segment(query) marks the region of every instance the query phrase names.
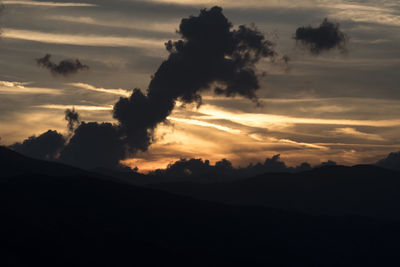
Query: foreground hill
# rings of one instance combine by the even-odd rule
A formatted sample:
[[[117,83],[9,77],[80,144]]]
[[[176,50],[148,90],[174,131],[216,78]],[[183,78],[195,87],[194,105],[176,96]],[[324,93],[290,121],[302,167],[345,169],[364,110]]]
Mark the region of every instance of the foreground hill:
[[[40,170],[40,174],[23,168],[19,173],[0,179],[0,237],[0,266],[7,266],[361,266],[398,265],[397,242],[400,237],[398,224],[389,224],[357,217],[337,217],[311,216],[260,207],[241,207],[196,200],[154,190],[137,187],[108,178],[98,177],[93,174],[52,163],[32,160],[2,149],[0,161],[8,163],[1,165],[0,172],[8,172],[20,164]],[[70,175],[58,175],[56,169],[63,171]]]
[[[328,166],[300,173],[271,173],[229,183],[199,184],[186,182],[174,183],[162,183],[153,185],[152,187],[175,193],[194,197],[201,199],[233,204],[260,205],[287,210],[312,214],[339,215],[352,215],[369,216],[384,219],[400,220],[400,173],[370,165],[362,165],[353,167],[335,166]]]

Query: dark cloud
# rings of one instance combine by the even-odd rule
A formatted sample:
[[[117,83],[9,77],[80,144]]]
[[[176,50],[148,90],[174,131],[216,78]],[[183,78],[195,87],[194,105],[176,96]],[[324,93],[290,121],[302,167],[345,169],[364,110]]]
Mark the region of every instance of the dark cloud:
[[[296,31],[294,39],[301,43],[309,49],[311,53],[318,54],[323,51],[327,51],[336,48],[342,51],[345,51],[346,44],[348,39],[345,33],[340,30],[340,25],[329,21],[325,18],[319,27],[314,28],[313,26],[299,27]]]
[[[232,23],[223,15],[221,7],[214,7],[208,10],[203,8],[198,16],[191,16],[182,20],[178,31],[182,39],[177,41],[169,41],[165,44],[170,57],[162,63],[152,78],[145,94],[139,89],[135,89],[129,98],[122,98],[114,105],[113,116],[118,122],[117,124],[103,123],[82,123],[74,130],[74,135],[61,154],[60,160],[66,163],[86,168],[117,166],[120,160],[139,151],[146,151],[153,141],[153,132],[157,125],[166,121],[168,116],[174,108],[177,100],[187,103],[197,102],[199,106],[202,101],[201,92],[207,90],[214,89],[216,94],[230,97],[239,95],[257,102],[257,91],[260,87],[256,68],[256,64],[262,59],[266,58],[273,59],[277,54],[274,50],[274,44],[266,39],[260,31],[253,25],[249,26],[241,25],[234,29]],[[77,61],[65,60],[57,64],[50,62],[50,54],[37,60],[38,64],[49,69],[55,74],[67,75],[88,68]],[[67,111],[66,117],[71,131],[79,121],[79,115],[72,111]],[[218,168],[226,166],[227,162],[221,162]]]
[[[10,146],[11,149],[24,155],[35,158],[40,159],[45,159],[52,160],[56,159],[58,155],[64,146],[66,141],[62,135],[56,131],[50,130],[44,133],[37,137],[36,136],[32,136],[27,139],[21,143],[16,143]]]
[[[253,176],[258,175],[264,173],[270,173],[291,172],[295,172],[304,171],[312,169],[311,165],[308,163],[302,163],[301,165],[294,167],[288,167],[280,158],[280,154],[276,154],[278,155],[274,155],[272,158],[268,158],[263,162],[265,163],[250,164],[248,167],[241,169],[238,170],[243,173],[243,176]]]
[[[63,162],[78,167],[89,169],[102,166],[105,167],[114,167],[118,165],[120,160],[124,155],[124,144],[121,139],[118,127],[110,123],[82,122],[76,130],[75,129],[74,135],[62,152],[59,159]]]
[[[248,26],[242,25],[235,29],[222,12],[222,8],[214,7],[208,10],[203,9],[198,16],[192,16],[188,18],[182,19],[178,32],[183,39],[176,41],[167,41],[166,48],[170,55],[161,65],[152,78],[146,94],[136,89],[130,98],[122,98],[114,106],[114,118],[118,120],[124,133],[124,137],[132,153],[138,150],[146,150],[151,143],[153,130],[159,123],[164,122],[175,106],[175,101],[179,99],[185,103],[197,102],[200,106],[202,99],[200,93],[213,87],[217,95],[234,96],[239,95],[257,101],[256,91],[260,88],[255,64],[264,58],[273,58],[276,54],[273,48],[273,43],[265,39],[255,26]]]
[[[391,153],[385,158],[377,162],[376,165],[389,169],[400,171],[400,152],[395,152]]]
[[[74,60],[68,59],[60,61],[58,64],[55,63],[50,60],[51,56],[50,54],[46,54],[43,58],[37,59],[36,61],[38,65],[45,68],[49,70],[55,75],[61,75],[66,76],[77,73],[79,71],[84,70],[88,70],[89,66],[83,64],[77,59]]]
[[[68,130],[72,133],[77,126],[78,125],[79,125],[80,120],[78,112],[76,112],[74,108],[72,110],[70,109],[65,110],[65,119],[68,123],[67,128],[68,126]]]
[[[212,178],[213,179],[217,176],[225,176],[236,175],[235,170],[232,166],[231,162],[225,159],[218,162],[214,165],[210,165],[209,160],[196,159],[192,158],[193,159],[181,159],[170,165],[164,170],[159,169],[151,173],[151,174],[159,176],[178,177],[176,178],[189,177],[202,177],[202,179]]]
[[[214,165],[210,164],[209,160],[195,159],[181,159],[170,165],[165,169],[159,169],[151,173],[152,175],[163,176],[178,178],[191,177],[205,179],[210,179],[214,181],[219,177],[226,177],[235,178],[256,176],[265,173],[297,172],[311,170],[312,168],[309,163],[303,163],[296,167],[288,167],[284,162],[280,160],[280,154],[274,156],[271,158],[267,158],[263,163],[251,164],[244,168],[234,168],[231,162],[225,159],[218,162]]]

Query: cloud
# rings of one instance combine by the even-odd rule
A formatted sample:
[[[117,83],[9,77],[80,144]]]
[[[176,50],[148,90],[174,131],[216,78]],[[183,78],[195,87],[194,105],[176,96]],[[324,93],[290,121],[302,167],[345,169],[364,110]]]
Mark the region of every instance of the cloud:
[[[105,93],[118,95],[128,97],[132,94],[131,90],[121,89],[122,88],[116,89],[110,89],[100,88],[93,86],[89,84],[81,83],[70,83],[69,85],[76,87],[94,91],[101,92]]]
[[[352,136],[358,138],[370,140],[375,141],[385,141],[385,139],[380,136],[376,134],[372,134],[361,132],[353,128],[348,127],[346,128],[338,128],[333,131],[334,134],[344,135],[348,136]]]
[[[86,3],[70,3],[66,2],[62,3],[58,2],[42,1],[36,1],[20,0],[14,1],[16,0],[7,0],[2,2],[6,5],[20,5],[35,6],[54,7],[93,7],[97,5]]]
[[[194,177],[205,179],[209,178],[214,182],[216,177],[228,177],[233,178],[254,176],[265,173],[294,172],[306,171],[312,169],[311,165],[305,162],[295,167],[288,167],[284,162],[280,160],[280,155],[278,154],[270,158],[265,159],[264,163],[251,164],[244,168],[234,168],[232,164],[229,160],[225,159],[216,162],[215,165],[211,165],[209,160],[195,159],[196,158],[188,159],[181,159],[172,164],[169,164],[166,169],[158,169],[149,173],[151,174],[161,176],[166,176],[175,178]],[[322,165],[328,163],[323,163]]]
[[[347,36],[340,30],[340,26],[337,22],[336,24],[329,21],[326,17],[319,27],[315,28],[311,26],[301,27],[297,29],[295,34],[294,39],[299,42],[305,46],[309,49],[311,53],[318,54],[324,51],[328,51],[336,48],[342,51],[346,50]]]
[[[51,56],[49,53],[42,58],[36,60],[38,65],[42,67],[46,68],[51,71],[54,75],[61,75],[66,76],[77,73],[78,71],[87,70],[89,69],[89,66],[82,64],[78,59],[74,60],[70,60],[70,59],[60,61],[58,64],[55,63],[50,60]]]
[[[76,23],[90,25],[108,27],[113,27],[117,28],[135,30],[156,33],[170,34],[174,30],[176,26],[176,22],[172,23],[173,22],[160,22],[144,21],[146,22],[140,21],[133,21],[129,20],[127,21],[105,20],[101,20],[91,17],[84,17],[56,15],[57,16],[50,16],[45,18],[55,21],[63,21],[72,23]]]
[[[387,120],[362,120],[319,118],[296,117],[292,116],[259,113],[241,112],[234,112],[211,105],[204,105],[198,110],[209,119],[222,119],[229,120],[233,122],[251,127],[259,127],[261,128],[277,126],[281,127],[284,125],[307,124],[322,125],[341,125],[362,126],[385,127],[394,127],[400,125],[400,120],[395,119]]]
[[[378,166],[390,169],[400,171],[400,152],[392,152],[394,153],[390,153],[386,158],[380,160],[375,164],[378,165]]]
[[[66,109],[65,112],[65,119],[68,123],[67,127],[70,132],[71,134],[79,123],[80,121],[79,115],[75,110],[75,108],[71,108],[73,109]]]
[[[88,168],[117,166],[121,160],[140,151],[146,151],[154,140],[153,136],[154,130],[160,123],[166,122],[174,107],[176,101],[201,104],[201,92],[207,90],[214,89],[216,94],[228,97],[239,95],[257,102],[256,92],[260,88],[255,65],[262,59],[275,57],[274,45],[261,34],[255,26],[249,26],[241,25],[235,29],[222,12],[222,8],[214,7],[208,10],[203,9],[198,16],[182,19],[179,30],[182,39],[177,41],[169,41],[165,44],[170,57],[163,62],[152,78],[145,94],[139,89],[134,89],[130,97],[123,97],[114,105],[113,117],[117,120],[116,124],[107,123],[83,122],[75,129],[74,134],[60,156],[60,161],[80,167]],[[64,75],[76,72],[87,67],[78,61],[63,61],[59,64],[51,63],[49,54],[37,62],[55,73]],[[71,130],[79,119],[71,110],[66,116]],[[98,90],[97,88],[88,88]]]
[[[16,143],[10,146],[10,148],[24,155],[35,158],[39,159],[43,159],[52,160],[56,159],[58,155],[64,146],[66,140],[61,134],[56,131],[49,130],[37,137],[36,136],[32,136],[27,139],[21,143]]]
[[[123,158],[125,154],[124,144],[121,138],[118,127],[110,123],[82,122],[74,132],[73,136],[61,153],[59,160],[65,163],[75,166],[88,169],[99,167],[112,168],[118,165],[121,158]]]
[[[180,122],[192,125],[207,127],[214,128],[218,130],[234,134],[241,134],[242,132],[241,130],[237,129],[235,129],[221,125],[213,123],[205,122],[205,121],[189,119],[173,117],[168,117],[168,120]]]
[[[178,99],[184,103],[196,102],[199,106],[201,102],[201,92],[214,87],[216,94],[223,95],[228,97],[238,95],[257,101],[256,91],[260,88],[255,68],[255,64],[264,58],[272,58],[277,54],[273,49],[273,44],[267,40],[254,26],[250,27],[242,25],[235,29],[222,12],[222,8],[214,7],[208,10],[203,9],[198,16],[192,16],[188,18],[182,19],[179,30],[182,39],[177,41],[170,41],[166,42],[166,48],[170,55],[161,65],[153,77],[148,87],[147,94],[143,94],[139,89],[135,89],[130,98],[122,98],[114,105],[114,118],[120,122],[120,126],[125,133],[124,137],[131,152],[134,153],[138,150],[145,151],[151,143],[154,128],[160,123],[165,122],[172,111]]]

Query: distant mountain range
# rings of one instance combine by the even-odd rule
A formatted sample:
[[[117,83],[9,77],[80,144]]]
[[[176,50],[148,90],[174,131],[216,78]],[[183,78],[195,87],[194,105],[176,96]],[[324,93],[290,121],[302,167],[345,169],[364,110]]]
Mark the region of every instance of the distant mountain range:
[[[342,167],[330,167],[297,174],[277,174],[261,176],[234,182],[204,185],[196,184],[163,184],[153,185],[154,189],[135,186],[128,180],[86,171],[60,164],[27,158],[5,148],[0,148],[0,254],[0,266],[398,266],[400,262],[398,256],[399,224],[394,220],[381,220],[381,214],[373,218],[349,215],[334,216],[305,214],[293,210],[304,211],[292,203],[298,199],[308,213],[307,203],[319,201],[321,208],[335,196],[337,207],[327,214],[342,214],[344,202],[355,207],[357,199],[372,209],[379,198],[379,207],[385,209],[385,215],[395,211],[398,173],[370,166]],[[160,190],[175,192],[213,201],[201,200],[166,192]],[[264,207],[271,203],[279,209]],[[237,203],[242,205],[225,204],[216,202]],[[344,212],[350,214],[362,214],[358,212]],[[392,201],[392,206],[384,206]],[[316,214],[321,212],[318,208]]]
[[[151,187],[178,194],[194,197],[200,199],[232,204],[261,205],[291,211],[323,215],[353,215],[368,216],[381,219],[400,220],[400,172],[390,170],[371,165],[361,165],[352,167],[338,166],[327,166],[299,173],[269,173],[250,178],[224,183],[208,183],[180,182],[158,183],[151,185]]]

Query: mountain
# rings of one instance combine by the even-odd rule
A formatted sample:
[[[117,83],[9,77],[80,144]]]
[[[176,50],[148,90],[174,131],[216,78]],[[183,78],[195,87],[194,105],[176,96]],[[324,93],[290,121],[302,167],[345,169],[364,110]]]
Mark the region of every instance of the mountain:
[[[322,215],[350,215],[369,216],[381,219],[400,220],[400,215],[398,211],[400,206],[400,173],[390,170],[371,165],[360,165],[351,167],[337,166],[327,166],[300,173],[270,173],[229,183],[198,184],[189,182],[169,183],[162,183],[154,184],[150,187],[178,194],[205,200],[232,204],[251,205],[259,205],[291,211]]]
[[[397,244],[400,237],[399,225],[358,217],[345,217],[313,216],[257,206],[235,206],[198,200],[152,189],[133,186],[122,181],[54,163],[29,159],[2,148],[0,155],[0,173],[12,173],[0,181],[0,255],[0,266],[361,266],[398,265]]]
[[[83,170],[73,167],[59,163],[35,159],[24,156],[3,146],[0,146],[0,179],[10,177],[16,176],[24,174],[40,175],[59,176],[63,176],[80,175],[87,174],[87,172]]]

